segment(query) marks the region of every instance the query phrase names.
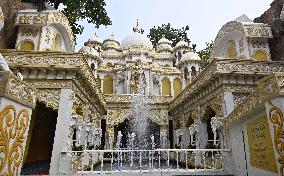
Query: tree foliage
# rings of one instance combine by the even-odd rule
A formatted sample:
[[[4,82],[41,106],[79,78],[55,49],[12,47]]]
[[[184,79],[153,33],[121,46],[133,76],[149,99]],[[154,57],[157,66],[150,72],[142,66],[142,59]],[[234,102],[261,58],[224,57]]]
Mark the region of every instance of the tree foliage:
[[[199,56],[204,62],[206,64],[208,64],[209,60],[213,47],[213,41],[209,42],[211,43],[206,42],[206,47],[203,49],[197,52]]]
[[[61,11],[65,14],[69,21],[71,27],[74,34],[82,34],[84,28],[83,26],[78,24],[78,21],[85,19],[90,23],[96,24],[95,25],[97,29],[100,25],[111,25],[112,23],[106,12],[105,7],[106,5],[105,0],[46,0],[48,4],[52,6],[57,10],[61,2],[64,7]],[[38,5],[40,1],[45,1],[43,0],[21,0],[24,2],[34,3],[34,5]]]
[[[150,33],[147,35],[154,47],[156,47],[159,40],[163,37],[167,38],[168,40],[172,41],[172,46],[174,47],[179,41],[183,40],[189,44],[189,46],[191,42],[189,38],[188,37],[187,33],[189,29],[189,26],[187,25],[184,27],[183,27],[180,29],[173,28],[170,23],[166,24],[162,24],[161,26],[154,26],[154,27],[150,29]],[[194,44],[192,44],[192,50],[195,51],[196,45]]]

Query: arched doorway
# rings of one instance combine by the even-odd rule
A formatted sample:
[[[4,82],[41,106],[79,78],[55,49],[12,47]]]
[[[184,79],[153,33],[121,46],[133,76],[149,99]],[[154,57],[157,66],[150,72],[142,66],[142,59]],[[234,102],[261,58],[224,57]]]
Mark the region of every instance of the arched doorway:
[[[27,41],[23,41],[20,45],[19,50],[22,51],[31,51],[35,50],[35,46],[33,42],[34,41],[28,40]]]
[[[112,76],[108,75],[104,77],[104,78],[103,93],[106,94],[113,94],[113,80]]]
[[[230,58],[237,58],[236,44],[235,43],[233,40],[229,40],[227,43],[227,57]]]
[[[34,110],[33,109],[30,125],[24,156],[23,162],[23,166],[21,171],[21,175],[29,175],[48,174],[49,172],[52,153],[55,133],[58,113],[54,110],[50,108],[46,107],[45,103],[40,103],[38,102]]]
[[[53,46],[53,50],[56,51],[61,51],[62,49],[62,37],[60,33],[56,33],[54,37]]]
[[[171,83],[169,78],[168,77],[164,77],[162,80],[162,96],[171,96]]]
[[[201,122],[204,125],[202,125],[205,130],[207,138],[207,141],[203,141],[205,142],[205,146],[203,147],[208,148],[214,148],[218,147],[213,145],[214,141],[214,135],[213,130],[211,124],[211,118],[216,116],[216,112],[209,106],[207,106],[207,107]],[[217,140],[219,140],[218,137],[217,135]]]

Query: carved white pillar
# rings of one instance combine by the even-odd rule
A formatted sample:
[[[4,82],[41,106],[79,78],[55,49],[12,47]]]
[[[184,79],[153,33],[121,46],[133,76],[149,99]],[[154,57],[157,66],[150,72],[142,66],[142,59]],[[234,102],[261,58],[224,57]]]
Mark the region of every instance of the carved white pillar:
[[[49,174],[52,175],[59,175],[59,169],[61,153],[62,151],[66,151],[68,148],[68,142],[69,132],[69,127],[71,123],[72,115],[72,110],[73,102],[71,99],[72,90],[70,89],[62,89],[60,95],[58,114],[58,115],[55,134],[53,147]]]
[[[233,96],[232,92],[224,92],[224,96],[223,99],[224,97],[223,105],[224,103],[223,107],[224,105],[223,109],[225,110],[224,115],[225,117],[231,113],[234,109],[235,104],[234,106]]]

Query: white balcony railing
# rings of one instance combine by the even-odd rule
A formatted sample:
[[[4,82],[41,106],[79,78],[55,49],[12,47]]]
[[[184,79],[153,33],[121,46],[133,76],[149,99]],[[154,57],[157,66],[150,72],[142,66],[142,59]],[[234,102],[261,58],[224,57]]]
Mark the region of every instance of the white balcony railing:
[[[226,157],[230,150],[226,149],[157,149],[153,150],[93,150],[75,151],[63,152],[67,155],[72,157],[72,173],[84,173],[88,174],[103,173],[132,172],[173,172],[204,171],[222,171],[224,158]]]

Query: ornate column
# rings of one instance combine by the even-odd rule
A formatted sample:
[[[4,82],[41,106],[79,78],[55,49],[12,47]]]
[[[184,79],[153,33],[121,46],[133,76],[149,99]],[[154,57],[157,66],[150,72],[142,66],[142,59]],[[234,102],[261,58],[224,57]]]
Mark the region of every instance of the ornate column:
[[[24,155],[25,151],[26,145],[30,122],[32,111],[35,108],[36,100],[35,94],[37,92],[27,84],[14,75],[9,71],[4,72],[0,71],[0,117],[1,143],[0,158],[1,162],[0,167],[0,175],[19,175],[21,170]]]
[[[58,175],[59,173],[59,164],[62,150],[63,151],[67,151],[68,149],[68,142],[70,130],[69,128],[71,123],[72,115],[73,100],[72,99],[72,90],[70,89],[61,89],[59,104],[58,115],[55,134],[53,148],[50,166],[50,169],[49,174],[52,175]]]

